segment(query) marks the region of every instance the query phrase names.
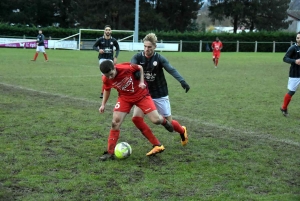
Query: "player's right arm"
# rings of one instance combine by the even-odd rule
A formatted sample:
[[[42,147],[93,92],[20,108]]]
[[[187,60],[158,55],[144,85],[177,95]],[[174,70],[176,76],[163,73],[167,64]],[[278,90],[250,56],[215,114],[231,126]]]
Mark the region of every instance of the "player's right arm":
[[[109,98],[110,94],[110,90],[108,90],[104,89],[103,93],[103,97],[101,107],[100,105],[99,111],[100,113],[104,113],[105,109],[105,106]]]
[[[100,39],[98,39],[93,46],[93,49],[98,52],[99,52],[100,43]]]
[[[295,45],[294,45],[290,47],[287,51],[284,57],[283,56],[283,61],[290,64],[295,63],[297,62],[295,61],[300,59],[300,58],[297,58],[297,56],[299,53],[297,55],[297,49]]]

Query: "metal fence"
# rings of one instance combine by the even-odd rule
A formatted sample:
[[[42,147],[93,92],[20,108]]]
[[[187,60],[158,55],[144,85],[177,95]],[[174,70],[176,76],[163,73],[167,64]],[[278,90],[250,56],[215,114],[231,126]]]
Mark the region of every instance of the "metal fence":
[[[222,52],[273,52],[271,53],[280,52],[286,52],[288,48],[294,44],[294,41],[284,42],[269,41],[261,42],[255,41],[251,42],[239,41],[222,41],[224,48],[223,46]],[[195,41],[187,41],[183,40],[177,41],[165,41],[161,40],[157,42],[164,43],[178,43],[178,52],[211,52],[211,43],[214,41],[201,41],[203,40]],[[83,50],[87,50],[92,49],[92,46],[97,39],[86,39],[82,38],[81,45]],[[2,38],[15,38],[32,39],[36,37],[4,36],[0,36]],[[61,38],[57,38],[45,37],[48,39],[58,40]],[[132,40],[127,40],[129,41],[124,40],[123,42],[132,42]],[[74,40],[78,40],[75,37]]]

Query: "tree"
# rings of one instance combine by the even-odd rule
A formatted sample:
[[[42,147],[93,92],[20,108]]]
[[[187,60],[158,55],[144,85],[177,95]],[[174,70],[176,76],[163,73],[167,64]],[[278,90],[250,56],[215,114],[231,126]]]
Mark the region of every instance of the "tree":
[[[156,8],[156,13],[162,15],[164,19],[168,22],[167,26],[171,30],[176,30],[182,32],[186,31],[188,26],[190,26],[197,17],[198,12],[202,6],[203,4],[202,0],[157,0],[155,4]]]
[[[234,28],[234,33],[236,33],[238,27],[243,26],[250,29],[251,31],[255,28],[259,30],[263,30],[272,31],[277,30],[283,28],[287,28],[289,22],[286,22],[287,16],[286,10],[287,10],[290,0],[210,0],[211,5],[209,8],[209,17],[213,20],[222,20],[225,18],[231,18]]]
[[[256,13],[252,13],[252,15],[246,16],[249,18],[247,18],[250,22],[252,21],[256,29],[261,30],[271,31],[275,31],[284,28],[288,28],[289,23],[290,22],[286,21],[287,17],[287,12],[286,12],[289,6],[290,0],[260,0],[262,1],[257,0],[253,0],[250,6],[252,7],[251,10],[254,10],[254,8],[258,8]]]
[[[225,18],[231,18],[232,20],[234,33],[236,33],[238,28],[238,26],[242,20],[244,16],[243,12],[245,8],[245,2],[250,1],[248,0],[210,0],[211,5],[209,8],[209,16],[212,20],[213,21],[218,20],[222,21]]]

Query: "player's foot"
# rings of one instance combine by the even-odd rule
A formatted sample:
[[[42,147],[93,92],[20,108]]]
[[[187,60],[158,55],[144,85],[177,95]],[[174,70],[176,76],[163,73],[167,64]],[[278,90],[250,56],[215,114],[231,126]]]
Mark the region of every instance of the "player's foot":
[[[165,127],[166,131],[167,129],[169,132],[173,132],[174,130],[173,126],[167,119],[165,124],[162,125]]]
[[[214,67],[217,68],[217,66]]]
[[[114,159],[114,154],[109,154],[106,150],[100,158],[99,158],[101,161],[112,160]]]
[[[163,145],[158,145],[160,146],[154,146],[152,150],[145,155],[149,156],[153,156],[157,154],[158,153],[160,153],[164,151],[165,149]]]
[[[103,93],[101,93],[100,96],[101,100],[103,97]]]
[[[187,130],[185,126],[182,126],[185,132],[184,131],[184,136],[185,140],[181,140],[182,147],[183,146],[185,146],[188,142],[188,137]]]
[[[281,108],[280,109],[281,111],[284,116],[287,117],[288,115],[288,110],[286,108],[285,110]]]
[[[34,59],[30,60],[33,61],[37,61]]]
[[[46,62],[50,61],[48,60],[48,59],[44,61]]]

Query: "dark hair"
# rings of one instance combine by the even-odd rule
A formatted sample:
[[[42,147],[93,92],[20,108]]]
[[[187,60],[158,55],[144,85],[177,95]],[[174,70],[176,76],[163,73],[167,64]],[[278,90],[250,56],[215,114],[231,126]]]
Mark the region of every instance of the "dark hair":
[[[111,26],[109,25],[105,25],[104,29],[108,28],[107,27],[111,28]]]
[[[100,67],[100,71],[104,74],[108,73],[115,68],[113,62],[110,60],[103,60],[105,61],[101,62]]]

